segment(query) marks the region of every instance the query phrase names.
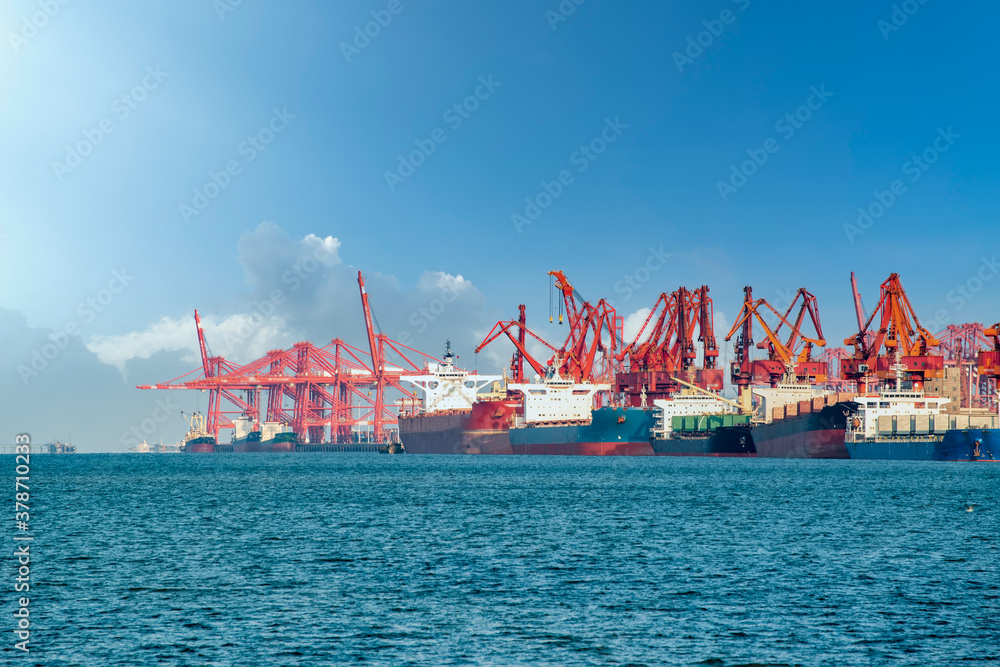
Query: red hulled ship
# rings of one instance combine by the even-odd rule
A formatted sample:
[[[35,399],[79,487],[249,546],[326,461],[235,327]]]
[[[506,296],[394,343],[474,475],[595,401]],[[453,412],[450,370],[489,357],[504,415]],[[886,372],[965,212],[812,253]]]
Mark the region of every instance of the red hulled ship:
[[[454,367],[454,357],[449,344],[442,363],[429,367],[426,375],[403,376],[403,380],[412,384],[424,393],[421,405],[410,413],[400,413],[398,420],[400,438],[407,454],[512,454],[509,432],[514,415],[521,410],[521,401],[509,399],[501,386],[502,376],[472,374]],[[494,384],[492,393],[480,396],[477,392],[489,384]]]

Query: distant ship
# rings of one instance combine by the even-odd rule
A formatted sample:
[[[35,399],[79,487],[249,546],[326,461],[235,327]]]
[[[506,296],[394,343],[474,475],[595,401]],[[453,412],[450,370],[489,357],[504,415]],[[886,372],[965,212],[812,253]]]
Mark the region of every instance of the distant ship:
[[[856,397],[857,412],[849,421],[846,437],[846,446],[851,459],[958,461],[1000,461],[1000,432],[997,415],[958,415],[943,413],[942,409],[951,399],[942,397],[928,396],[920,391],[906,391],[897,389]]]
[[[260,429],[255,428],[256,424],[250,417],[242,417],[234,420],[234,438],[232,442],[232,451],[236,453],[261,453],[294,452],[298,436],[287,427],[277,422],[264,422]]]
[[[129,450],[138,453],[151,453],[153,450],[144,439],[141,443],[139,443]]]
[[[413,385],[423,394],[420,407],[410,412],[402,412],[398,418],[399,436],[405,451],[410,454],[512,454],[508,431],[515,413],[520,409],[520,400],[509,399],[502,385],[503,376],[472,374],[456,368],[449,341],[442,363],[429,365],[427,374],[403,376],[403,380]],[[492,383],[495,390],[486,396],[479,396],[478,391]]]
[[[160,443],[151,445],[144,440],[142,442],[133,447],[128,450],[137,453],[149,453],[156,454],[179,453],[184,452],[184,443],[180,443],[167,444],[160,441]]]
[[[189,420],[188,418],[189,429],[184,438],[183,451],[186,453],[213,453],[217,444],[215,436],[208,434],[205,428],[205,420],[203,415],[199,412],[195,412]]]
[[[44,444],[42,452],[50,454],[65,454],[76,453],[76,446],[71,444],[64,443],[59,440],[56,440],[51,443]]]

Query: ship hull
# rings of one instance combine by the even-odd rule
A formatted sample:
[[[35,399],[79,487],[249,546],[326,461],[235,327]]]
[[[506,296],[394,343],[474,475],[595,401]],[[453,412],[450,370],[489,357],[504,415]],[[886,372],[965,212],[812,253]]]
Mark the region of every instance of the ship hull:
[[[474,404],[471,410],[441,412],[411,416],[400,416],[398,420],[400,439],[407,454],[462,454],[491,455],[512,453],[509,430],[511,420],[518,407],[518,401],[481,401]]]
[[[650,440],[650,431],[655,421],[653,411],[640,408],[602,408],[593,411],[591,424],[551,425],[541,425],[512,429],[509,434],[513,453],[527,455],[620,456],[650,456],[654,454]]]
[[[295,443],[294,434],[281,434],[277,437],[269,440],[241,439],[235,440],[232,445],[232,451],[236,453],[275,453],[290,452],[294,451]]]
[[[183,450],[186,453],[214,453],[215,449],[216,441],[214,437],[200,437],[185,442]]]
[[[654,438],[651,443],[655,456],[697,456],[720,457],[751,457],[756,456],[756,450],[751,432],[748,428],[721,427],[708,436],[678,436],[664,439]]]
[[[824,407],[819,411],[775,421],[771,423],[754,427],[751,431],[758,458],[806,458],[845,459],[850,458],[846,447],[845,436],[847,414],[852,410],[853,404],[846,402],[841,402]]]
[[[943,437],[933,437],[871,441],[851,442],[846,444],[851,459],[886,460],[960,461],[971,462],[977,461],[990,462],[1000,461],[1000,429],[974,429],[970,430],[948,430]]]

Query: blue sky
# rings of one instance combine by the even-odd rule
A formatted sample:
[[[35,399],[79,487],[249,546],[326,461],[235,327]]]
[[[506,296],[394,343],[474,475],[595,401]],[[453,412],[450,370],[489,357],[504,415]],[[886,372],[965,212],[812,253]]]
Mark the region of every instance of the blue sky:
[[[51,401],[67,401],[90,416],[105,408],[80,402],[82,392],[133,404],[102,418],[133,423],[153,401],[128,387],[176,376],[194,366],[156,323],[187,324],[195,306],[221,325],[249,309],[301,254],[332,236],[338,251],[310,287],[292,295],[298,305],[257,341],[259,346],[360,335],[354,270],[373,274],[373,306],[389,334],[407,331],[430,353],[448,336],[466,360],[483,329],[528,303],[529,323],[547,321],[548,269],[563,269],[587,298],[610,297],[624,316],[652,305],[660,291],[709,284],[722,322],[736,315],[745,283],[772,301],[802,285],[818,296],[827,340],[839,345],[853,324],[848,274],[856,270],[867,304],[874,304],[880,282],[897,270],[923,320],[944,312],[944,322],[997,321],[997,282],[988,277],[962,298],[956,288],[992,271],[998,213],[995,54],[990,33],[1000,9],[989,3],[902,2],[913,14],[894,14],[893,3],[633,2],[385,2],[268,4],[249,0],[220,13],[225,3],[15,2],[1,9],[0,143],[0,308],[5,308],[5,391],[17,398],[26,425],[66,433]],[[16,370],[49,333],[78,323],[72,349],[45,369],[51,380],[23,383]],[[411,315],[460,276],[467,300],[416,332]],[[532,223],[518,230],[511,220],[566,170],[572,179]],[[134,278],[91,320],[78,306],[107,287],[117,269]],[[898,195],[860,236],[844,230],[897,181]],[[386,173],[428,141],[435,150],[401,182],[388,185]],[[644,266],[652,250],[671,255],[631,296],[621,281]],[[768,159],[723,199],[719,188],[741,164],[765,151]],[[214,175],[226,184],[198,215],[183,215]],[[89,136],[101,139],[71,172],[56,165]],[[617,128],[601,154],[581,155],[611,122]],[[355,43],[357,31],[386,16],[377,36]],[[928,150],[937,159],[924,170],[911,161]],[[6,433],[22,429],[10,412],[0,420]],[[262,131],[269,142],[258,151],[245,142]],[[80,437],[85,446],[101,448],[105,439]],[[149,347],[143,360],[127,342]],[[97,376],[108,389],[86,390]],[[540,326],[555,341],[563,332]]]

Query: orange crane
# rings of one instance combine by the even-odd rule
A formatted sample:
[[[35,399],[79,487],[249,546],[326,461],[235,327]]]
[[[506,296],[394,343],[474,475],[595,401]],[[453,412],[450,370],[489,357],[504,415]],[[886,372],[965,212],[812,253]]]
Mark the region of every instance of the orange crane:
[[[799,382],[822,383],[826,381],[827,367],[825,362],[811,358],[813,346],[825,346],[826,342],[822,333],[816,297],[803,288],[799,289],[796,296],[783,314],[778,311],[764,299],[753,299],[752,287],[744,287],[745,296],[742,310],[724,340],[729,341],[740,330],[735,346],[735,358],[731,366],[731,379],[742,395],[749,384],[767,382],[773,387],[780,382]],[[755,318],[765,333],[766,339],[756,344],[757,349],[767,350],[767,359],[755,360],[750,359],[750,347],[753,343],[753,322]],[[802,331],[805,316],[808,312],[816,337],[806,336]],[[762,313],[764,309],[776,316],[778,324],[773,330]],[[799,303],[799,310],[794,323],[787,318]],[[788,328],[788,336],[786,340],[781,339],[782,326]]]
[[[859,393],[866,394],[880,385],[897,379],[910,382],[914,390],[922,390],[926,378],[944,376],[944,356],[931,354],[929,348],[940,345],[940,341],[929,331],[921,326],[897,273],[893,273],[882,283],[879,302],[870,317],[865,321],[853,272],[852,277],[859,331],[843,342],[855,348],[851,357],[841,361],[841,375],[843,379],[857,382]],[[877,317],[879,324],[877,330],[870,330]],[[879,354],[884,346],[885,354]]]
[[[980,369],[980,373],[995,377],[1000,377],[1000,322],[999,322],[984,330],[984,335],[992,341],[993,346],[993,350],[980,351],[978,354],[978,362]]]
[[[556,289],[562,294],[559,317],[561,324],[563,309],[570,329],[565,343],[548,363],[558,363],[560,375],[578,382],[608,380],[617,369],[617,352],[622,343],[623,318],[617,316],[615,309],[603,298],[596,305],[592,305],[579,294],[561,271],[552,271],[548,274],[554,277]],[[607,341],[603,338],[606,330],[609,335]]]

